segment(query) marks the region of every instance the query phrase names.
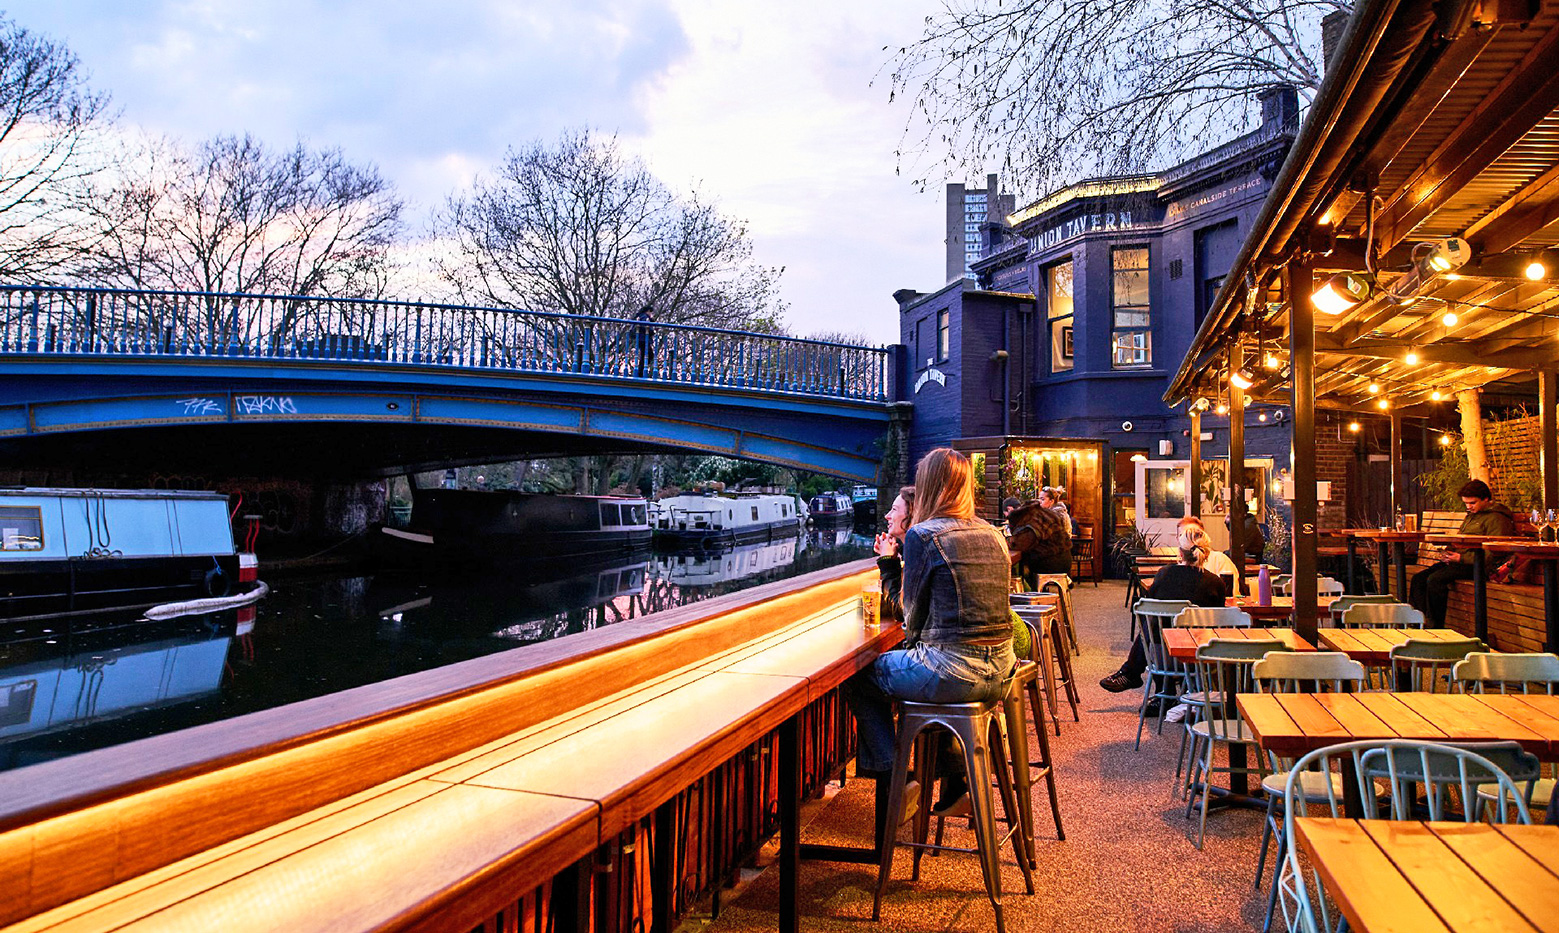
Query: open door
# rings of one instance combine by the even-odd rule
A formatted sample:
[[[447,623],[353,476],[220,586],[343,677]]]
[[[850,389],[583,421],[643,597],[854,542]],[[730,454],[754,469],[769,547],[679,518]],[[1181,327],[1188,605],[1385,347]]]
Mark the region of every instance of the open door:
[[[1146,537],[1149,547],[1157,553],[1171,553],[1176,547],[1179,521],[1189,514],[1190,500],[1187,494],[1190,478],[1190,465],[1188,460],[1136,460],[1136,521],[1138,528]]]

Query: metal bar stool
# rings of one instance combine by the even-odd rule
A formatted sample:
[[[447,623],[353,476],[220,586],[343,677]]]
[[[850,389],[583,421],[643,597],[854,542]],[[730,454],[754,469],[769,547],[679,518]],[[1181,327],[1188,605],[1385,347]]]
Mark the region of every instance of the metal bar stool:
[[[1009,740],[1009,758],[1014,764],[1018,796],[1030,865],[1037,864],[1031,790],[1033,780],[1042,778],[1046,783],[1058,839],[1065,840],[1058,800],[1058,790],[1049,740],[1044,724],[1044,710],[1038,691],[1038,664],[1025,659],[1017,664],[1011,688],[1004,700],[1004,718]],[[1037,759],[1030,758],[1023,704],[1026,696],[1039,746]],[[1028,768],[1018,767],[1016,763],[1028,761]]]
[[[915,841],[901,844],[893,831],[884,838],[872,914],[873,922],[880,919],[881,900],[890,875],[894,851],[900,844],[915,848],[913,877],[918,878],[920,856],[926,851],[944,850],[979,854],[986,890],[995,911],[997,933],[1005,933],[1000,886],[1000,845],[1010,840],[1025,881],[1026,893],[1034,894],[1032,868],[1020,818],[1007,834],[998,837],[991,791],[994,774],[1006,814],[1020,814],[1003,737],[1005,702],[934,704],[902,701],[898,744],[885,813],[900,813],[910,761],[924,789],[935,779],[935,755],[930,742],[918,741],[929,728],[942,727],[954,733],[962,749],[975,825],[976,849],[927,844],[928,820],[924,811],[915,818]]]
[[[1060,735],[1058,702],[1063,690],[1075,720],[1080,722],[1080,701],[1061,619],[1059,606],[1041,602],[1037,605],[1012,607],[1020,618],[1029,623],[1033,633],[1036,652],[1032,659],[1040,665],[1040,674],[1043,678],[1056,734]],[[1042,599],[1055,597],[1046,594]]]
[[[1054,592],[1059,597],[1061,612],[1070,654],[1080,654],[1075,626],[1072,615],[1071,592],[1073,581],[1069,575],[1063,574],[1040,574],[1035,577],[1035,590],[1042,592],[1049,590]]]

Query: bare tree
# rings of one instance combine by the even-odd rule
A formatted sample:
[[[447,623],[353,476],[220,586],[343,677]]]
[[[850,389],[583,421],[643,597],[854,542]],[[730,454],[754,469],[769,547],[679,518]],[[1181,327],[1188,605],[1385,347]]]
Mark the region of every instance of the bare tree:
[[[167,140],[154,141],[123,162],[117,178],[96,188],[84,207],[99,236],[81,258],[81,277],[101,284],[140,288],[365,298],[384,296],[391,271],[389,249],[399,235],[402,202],[374,167],[351,164],[337,149],[312,150],[300,144],[288,151],[272,152],[254,138],[223,136],[189,147]]]
[[[894,52],[889,63],[890,97],[914,101],[897,154],[901,167],[915,164],[920,186],[949,177],[982,175],[994,165],[1032,191],[1043,191],[1093,175],[1147,170],[1228,140],[1251,126],[1256,93],[1282,85],[1296,86],[1307,103],[1321,81],[1320,20],[1328,13],[1351,9],[1344,0],[1192,0],[1171,4],[1153,0],[945,0],[941,13],[926,18],[922,37]]]
[[[784,310],[776,291],[781,269],[756,265],[746,223],[725,216],[697,195],[679,199],[639,162],[622,154],[614,139],[597,139],[588,130],[565,134],[554,148],[540,142],[510,153],[492,178],[479,180],[470,193],[451,197],[434,223],[434,232],[447,251],[436,264],[436,272],[464,302],[588,316],[631,317],[647,306],[653,321],[775,331]]]
[[[90,91],[78,59],[65,47],[32,33],[10,21],[0,17],[0,281],[47,280],[70,258],[88,233],[72,210],[78,185],[100,165],[91,152],[91,126],[104,117],[108,97]]]

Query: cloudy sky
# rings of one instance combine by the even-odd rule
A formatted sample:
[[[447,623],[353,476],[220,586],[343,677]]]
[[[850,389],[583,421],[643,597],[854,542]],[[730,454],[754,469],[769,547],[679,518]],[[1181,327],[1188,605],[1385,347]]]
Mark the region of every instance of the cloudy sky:
[[[880,343],[897,339],[894,289],[943,284],[941,192],[919,193],[895,172],[894,150],[906,111],[887,102],[883,46],[910,41],[938,0],[780,0],[774,3],[723,0],[283,0],[13,0],[4,11],[21,24],[67,42],[91,73],[94,86],[111,93],[123,123],[190,138],[248,131],[275,145],[339,146],[355,160],[375,162],[402,189],[418,221],[447,194],[498,162],[507,148],[583,126],[616,135],[662,179],[683,191],[696,186],[751,225],[760,263],[787,267],[781,285],[796,332],[851,330]]]

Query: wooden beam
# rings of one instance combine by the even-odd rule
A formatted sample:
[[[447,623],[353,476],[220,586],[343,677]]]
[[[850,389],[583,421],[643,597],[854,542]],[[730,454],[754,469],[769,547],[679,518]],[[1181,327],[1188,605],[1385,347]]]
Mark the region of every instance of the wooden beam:
[[[1463,235],[1478,254],[1485,255],[1505,252],[1541,230],[1559,221],[1559,164],[1556,164],[1466,229]]]
[[[1538,346],[1518,349],[1488,350],[1477,343],[1424,345],[1416,348],[1420,358],[1425,361],[1481,367],[1485,369],[1534,370],[1552,364],[1559,352],[1559,343],[1550,341]],[[1385,360],[1400,359],[1409,345],[1399,341],[1370,341],[1344,346],[1328,335],[1317,334],[1317,351]]]
[[[1289,261],[1285,270],[1291,296],[1290,359],[1294,374],[1292,400],[1294,418],[1291,468],[1294,484],[1293,524],[1292,528],[1294,619],[1297,632],[1309,641],[1316,638],[1318,624],[1316,570],[1317,520],[1314,354],[1313,306],[1309,299],[1313,286],[1313,273],[1300,255]]]
[[[1489,95],[1400,187],[1397,194],[1388,200],[1376,222],[1378,242],[1388,250],[1407,237],[1413,229],[1446,204],[1497,159],[1559,106],[1559,30],[1551,30],[1493,94]]]

